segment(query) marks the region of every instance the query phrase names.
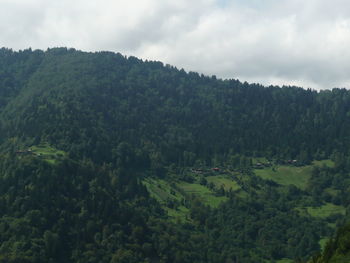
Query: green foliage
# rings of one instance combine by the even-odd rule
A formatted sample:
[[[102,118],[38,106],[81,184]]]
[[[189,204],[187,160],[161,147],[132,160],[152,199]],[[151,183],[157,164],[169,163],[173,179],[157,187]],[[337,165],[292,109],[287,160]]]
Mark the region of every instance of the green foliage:
[[[311,215],[311,216],[318,217],[326,218],[332,215],[336,214],[345,215],[345,208],[342,206],[338,206],[331,203],[327,203],[319,207],[307,207],[307,213]]]
[[[275,263],[293,263],[294,261],[290,259],[282,259],[280,260],[279,260]]]
[[[313,258],[313,261],[310,260],[309,262],[324,263],[342,263],[349,262],[350,258],[350,231],[349,224],[346,225],[338,229],[337,233],[334,238],[330,239],[327,243],[324,249],[323,253]]]
[[[51,164],[56,164],[57,162],[58,161],[64,159],[67,155],[64,151],[58,150],[54,148],[47,144],[39,144],[41,145],[33,146],[30,149],[37,158],[40,158],[46,161]]]
[[[226,197],[221,197],[215,196],[215,195],[211,190],[204,186],[199,184],[193,183],[182,182],[178,184],[177,183],[177,187],[182,190],[182,192],[186,195],[184,196],[189,196],[189,197],[193,195],[197,197],[201,201],[205,204],[210,205],[208,206],[216,207],[221,203],[226,200]]]
[[[145,189],[135,181],[137,179],[126,175],[119,175],[105,167],[95,167],[92,162],[78,163],[68,159],[63,159],[58,163],[52,165],[44,160],[30,156],[24,156],[13,159],[3,155],[0,164],[1,178],[0,201],[1,206],[0,223],[0,255],[12,262],[80,262],[88,260],[92,262],[109,262],[116,251],[131,245],[144,244],[147,240],[147,234],[150,230],[147,221],[157,207],[151,203],[145,204],[147,196]],[[146,254],[141,250],[133,249],[137,263],[142,258],[152,256],[152,251]],[[114,177],[119,181],[123,181],[123,185],[113,183]],[[162,216],[158,212],[153,215]],[[108,245],[112,239],[114,244]],[[103,254],[102,260],[99,254]]]
[[[45,142],[68,153],[75,158],[90,158],[98,163],[109,162],[114,163],[117,156],[119,144],[125,143],[130,155],[127,160],[137,162],[138,168],[153,167],[158,174],[162,174],[161,164],[192,165],[198,160],[217,166],[223,162],[225,156],[238,154],[250,156],[255,155],[288,159],[293,158],[299,159],[300,164],[309,163],[312,157],[329,156],[335,151],[345,154],[349,148],[348,131],[349,92],[342,89],[319,92],[292,87],[264,87],[255,84],[251,85],[234,80],[223,81],[164,65],[159,62],[144,62],[133,57],[126,58],[120,54],[106,52],[86,53],[70,49],[50,49],[45,52],[27,50],[19,53],[4,49],[0,54],[0,74],[3,74],[0,90],[6,93],[6,98],[0,113],[3,140],[7,142],[12,138],[16,137],[29,146]]]
[[[226,177],[227,176],[222,176],[218,175],[220,176],[210,176],[206,177],[206,179],[209,183],[212,182],[215,186],[216,188],[220,188],[221,186],[227,191],[231,190],[236,191],[234,190],[239,190],[240,188],[236,181],[233,180]]]
[[[307,184],[310,177],[311,176],[312,166],[303,166],[299,167],[289,166],[275,166],[271,168],[257,169],[255,171],[256,175],[260,176],[261,178],[270,180],[274,181],[279,184],[284,185],[294,185],[301,189],[306,189]]]
[[[294,87],[264,87],[235,80],[220,80],[192,72],[187,73],[160,62],[145,61],[109,52],[86,53],[66,48],[57,48],[40,51],[25,50],[17,52],[2,48],[0,55],[0,262],[155,262],[160,263],[195,262],[274,262],[278,260],[305,258],[319,250],[318,241],[329,234],[328,224],[340,224],[344,217],[335,218],[334,213],[344,208],[348,211],[350,183],[348,176],[350,169],[349,151],[350,147],[350,92],[344,89],[317,92]],[[340,239],[328,245],[327,256],[336,244],[346,257],[348,238]],[[321,160],[332,158],[316,169],[310,162],[314,159]],[[313,216],[299,213],[301,207],[308,207],[307,212]],[[258,163],[271,163],[276,166],[262,168]],[[286,166],[291,161],[299,167]]]

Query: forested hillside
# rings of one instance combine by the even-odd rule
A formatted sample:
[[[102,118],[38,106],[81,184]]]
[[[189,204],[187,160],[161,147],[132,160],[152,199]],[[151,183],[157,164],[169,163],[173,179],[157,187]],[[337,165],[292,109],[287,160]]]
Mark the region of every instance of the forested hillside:
[[[158,62],[145,62],[133,57],[126,58],[119,54],[103,52],[99,53],[85,53],[73,50],[53,49],[46,52],[29,50],[17,53],[5,49],[1,51],[1,90],[3,99],[1,112],[3,140],[16,137],[29,145],[45,140],[79,158],[86,157],[98,162],[113,162],[118,145],[123,142],[128,143],[134,153],[137,148],[140,154],[159,153],[163,162],[177,164],[190,163],[199,158],[210,163],[214,156],[227,156],[234,153],[294,158],[303,153],[309,157],[313,156],[324,157],[329,155],[335,150],[346,152],[349,148],[350,93],[342,89],[318,92],[291,87],[263,87],[259,85],[251,85],[234,80],[223,81],[194,73],[189,73]]]
[[[88,53],[66,48],[17,52],[3,48],[0,55],[0,262],[236,262],[288,262],[304,260],[317,252],[337,227],[346,221],[349,208],[350,134],[350,92],[343,88],[317,92],[296,87],[266,87],[256,84],[243,83],[238,80],[224,80],[178,69],[160,62],[146,61],[109,52]]]

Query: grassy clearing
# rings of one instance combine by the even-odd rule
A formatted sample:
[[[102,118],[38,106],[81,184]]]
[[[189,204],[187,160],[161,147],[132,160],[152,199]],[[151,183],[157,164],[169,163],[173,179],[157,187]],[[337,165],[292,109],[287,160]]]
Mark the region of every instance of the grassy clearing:
[[[188,214],[189,214],[189,209],[183,206],[180,206],[176,209],[171,209],[167,207],[166,206],[165,210],[172,221],[178,221],[182,222],[186,221],[190,221]]]
[[[313,165],[321,166],[325,165],[329,167],[334,167],[334,162],[332,160],[328,159],[327,160],[313,161]]]
[[[223,202],[227,200],[227,197],[221,197],[215,196],[213,192],[206,187],[202,185],[198,184],[193,184],[185,182],[180,182],[176,185],[181,189],[189,196],[193,195],[199,198],[203,203],[208,205],[212,207],[217,207]]]
[[[31,148],[32,152],[38,157],[39,157],[51,164],[56,164],[58,160],[66,156],[67,154],[63,151],[56,149],[47,144],[39,144],[41,145],[33,146]]]
[[[337,196],[335,195],[339,194],[340,190],[338,190],[331,188],[326,188],[325,191],[326,192],[333,196]]]
[[[319,242],[319,243],[321,250],[322,252],[323,250],[324,249],[326,245],[329,240],[329,238],[322,238]]]
[[[170,200],[174,201],[181,202],[181,200],[186,198],[182,194],[175,189],[165,180],[153,178],[145,178],[142,182],[146,187],[151,196],[157,200],[163,207],[163,208],[167,213],[170,219],[175,222],[179,220],[182,221],[189,221],[188,217],[189,209],[181,205],[175,208],[171,208],[167,207],[167,202]]]
[[[265,168],[263,169],[256,169],[255,172],[256,175],[261,177],[264,179],[272,180],[279,184],[284,185],[294,185],[299,188],[304,190],[311,175],[312,167],[311,165],[307,166],[298,167],[292,166],[286,166],[282,166]]]
[[[147,188],[151,195],[153,197],[161,203],[165,204],[167,200],[170,199],[176,200],[180,201],[183,196],[177,191],[171,187],[167,181],[160,179],[146,178],[143,182],[143,183]]]
[[[263,179],[267,179],[272,180],[279,184],[284,185],[294,185],[300,189],[305,190],[308,181],[311,175],[312,170],[314,166],[321,166],[325,165],[329,167],[334,167],[334,162],[328,159],[327,160],[313,161],[312,165],[302,166],[300,167],[284,165],[271,167],[262,169],[255,169],[255,174],[263,178]]]
[[[340,214],[345,215],[345,208],[342,206],[335,205],[330,203],[326,203],[326,204],[320,207],[306,207],[307,211],[308,214],[314,217],[326,218],[327,217],[334,214]]]
[[[176,208],[171,208],[166,205],[170,201],[174,201],[180,204],[182,200],[187,200],[191,197],[194,196],[199,199],[203,203],[212,207],[218,207],[222,202],[227,200],[227,197],[218,197],[210,190],[205,186],[201,185],[197,183],[189,183],[182,181],[178,182],[175,186],[171,185],[168,181],[156,178],[145,178],[143,182],[152,197],[154,198],[161,204],[171,220],[176,221],[178,220],[183,221],[188,221],[189,209],[182,205],[178,205]],[[230,181],[232,185],[235,183]]]
[[[346,209],[342,206],[335,205],[331,203],[327,203],[323,205],[318,207],[312,207],[310,206],[306,207],[302,207],[296,208],[300,215],[303,216],[309,216],[321,218],[323,219],[335,214],[338,214],[345,215]]]
[[[206,177],[206,181],[207,179],[208,183],[212,183],[216,186],[214,187],[220,188],[222,185],[226,191],[230,190],[231,188],[234,192],[234,190],[239,190],[240,188],[240,186],[234,181],[222,175],[218,175],[220,176],[210,176]]]
[[[276,263],[291,263],[295,262],[291,259],[286,258],[276,261]]]
[[[268,159],[264,157],[254,157],[256,158],[252,158],[252,162],[253,164],[262,163],[267,163],[268,161]]]

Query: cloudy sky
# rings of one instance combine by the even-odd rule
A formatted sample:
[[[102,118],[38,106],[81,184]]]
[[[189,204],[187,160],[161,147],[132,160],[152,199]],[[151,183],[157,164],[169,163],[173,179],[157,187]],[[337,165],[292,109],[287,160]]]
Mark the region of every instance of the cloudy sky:
[[[144,59],[159,60],[177,67],[223,78],[237,78],[243,81],[262,83],[266,85],[275,84],[295,85],[317,89],[340,87],[350,88],[350,2],[345,0],[181,0],[0,0],[0,46],[16,49],[35,48],[45,49],[49,47],[65,46],[87,51],[107,50],[140,57]]]

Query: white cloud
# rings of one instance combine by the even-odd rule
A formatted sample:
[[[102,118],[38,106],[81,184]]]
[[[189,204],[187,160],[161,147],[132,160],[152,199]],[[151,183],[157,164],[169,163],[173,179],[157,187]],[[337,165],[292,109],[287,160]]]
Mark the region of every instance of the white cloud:
[[[350,79],[348,75],[350,67],[350,3],[344,0],[325,1],[321,0],[310,0],[306,1],[296,0],[180,0],[176,1],[164,0],[62,0],[58,1],[44,0],[0,0],[0,46],[22,49],[30,47],[44,49],[55,46],[66,46],[84,50],[109,50],[137,56],[147,59],[154,59],[190,70],[226,78],[233,78],[266,84],[286,84],[317,88],[349,87]]]

